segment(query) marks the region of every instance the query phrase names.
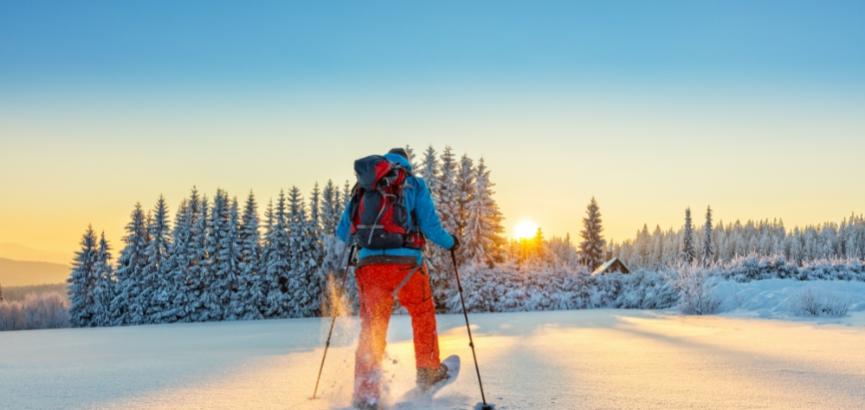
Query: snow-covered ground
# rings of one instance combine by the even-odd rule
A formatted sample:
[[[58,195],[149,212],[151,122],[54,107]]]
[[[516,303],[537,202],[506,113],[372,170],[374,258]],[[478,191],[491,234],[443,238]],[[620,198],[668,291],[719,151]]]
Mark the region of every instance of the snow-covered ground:
[[[683,316],[670,312],[611,310],[587,310],[528,313],[472,314],[487,395],[500,409],[669,408],[865,408],[865,315],[860,313],[829,323],[772,320],[735,316]],[[327,359],[320,400],[309,401],[327,321],[314,319],[162,325],[114,328],[0,332],[0,407],[15,409],[90,408],[129,409],[195,408],[204,409],[266,408],[315,409],[345,408],[349,402],[352,383],[352,355],[356,322],[342,317],[337,332],[337,344]],[[457,381],[439,393],[434,401],[400,406],[411,409],[470,409],[479,399],[461,315],[442,315],[439,321],[443,353],[460,353],[465,368]],[[391,401],[410,388],[414,378],[409,319],[400,315],[393,319],[389,338],[387,370]]]
[[[865,282],[857,281],[825,280],[802,281],[787,279],[769,279],[746,282],[740,282],[712,279],[709,283],[710,292],[720,303],[720,311],[728,315],[747,316],[767,318],[792,318],[808,316],[810,308],[822,308],[832,311],[865,312]]]

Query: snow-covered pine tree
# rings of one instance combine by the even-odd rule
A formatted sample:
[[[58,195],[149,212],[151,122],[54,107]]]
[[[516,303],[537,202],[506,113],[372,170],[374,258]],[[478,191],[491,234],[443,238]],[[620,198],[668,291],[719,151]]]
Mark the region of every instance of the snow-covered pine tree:
[[[310,197],[310,204],[309,208],[310,216],[310,221],[314,227],[318,230],[322,228],[320,207],[321,203],[321,191],[318,182],[316,182]]]
[[[484,259],[491,268],[494,263],[503,262],[503,250],[507,240],[504,236],[503,216],[497,203],[495,200],[493,187],[495,186],[491,179],[489,170],[485,163],[483,158],[480,158],[477,169],[475,200],[483,210],[483,223],[482,234],[486,237],[483,241]]]
[[[501,252],[505,241],[501,234],[503,230],[501,222],[502,218],[498,207],[493,198],[492,184],[488,170],[482,157],[475,171],[475,180],[472,188],[473,192],[467,206],[467,216],[466,227],[464,231],[463,248],[466,262],[477,264],[484,264],[491,268],[496,261],[501,261]]]
[[[321,194],[320,214],[321,226],[320,238],[322,251],[322,258],[321,272],[327,278],[325,283],[331,283],[330,292],[325,292],[326,299],[332,297],[349,297],[353,294],[354,284],[347,280],[345,289],[341,288],[342,281],[345,244],[336,238],[335,231],[341,217],[341,211],[342,205],[340,201],[341,193],[329,179]],[[322,314],[329,313],[324,311],[324,305],[333,306],[328,299],[323,302]]]
[[[463,247],[462,252],[467,263],[476,264],[488,264],[487,250],[491,245],[489,237],[485,231],[488,217],[481,187],[483,183],[479,177],[474,187],[475,191],[473,196],[467,207],[467,217],[466,226],[464,232]]]
[[[635,243],[637,249],[636,253],[638,264],[642,266],[649,266],[651,255],[650,236],[647,224],[644,223],[642,230],[638,231]]]
[[[546,265],[547,263],[546,258],[548,257],[548,253],[546,249],[546,241],[543,234],[542,229],[538,227],[534,236],[532,240],[534,248],[534,258],[536,262]]]
[[[456,233],[458,208],[456,181],[457,163],[451,147],[447,146],[442,153],[439,162],[439,172],[434,185],[433,197],[443,226],[448,232]],[[427,256],[434,298],[437,308],[442,309],[448,306],[448,299],[455,294],[455,286],[453,280],[450,252],[436,247],[430,247],[427,252]]]
[[[150,240],[145,250],[146,263],[143,269],[141,291],[139,302],[144,308],[144,316],[141,323],[158,323],[161,318],[161,312],[167,308],[167,299],[162,297],[162,293],[170,287],[164,275],[165,263],[169,257],[170,237],[170,224],[168,220],[168,208],[164,198],[161,194],[151,214],[148,230]]]
[[[681,252],[683,261],[689,264],[693,262],[696,256],[696,253],[694,245],[693,231],[693,227],[690,208],[686,208],[685,213],[685,222],[683,230],[683,235],[682,250]]]
[[[339,193],[331,180],[328,180],[323,190],[321,195],[320,214],[322,230],[325,234],[333,234],[337,224],[341,215],[336,212]]]
[[[296,187],[292,187],[289,193],[289,205],[290,273],[288,279],[290,317],[307,317],[317,315],[320,311],[321,302],[324,291],[324,276],[320,269],[322,258],[317,229],[307,216],[304,201],[300,190]]]
[[[146,252],[149,236],[147,230],[146,218],[140,203],[136,203],[131,216],[131,220],[127,226],[124,241],[125,245],[120,254],[116,271],[116,289],[111,303],[112,321],[113,325],[124,325],[142,323],[145,317],[145,307],[141,305],[142,281],[147,258]]]
[[[437,183],[439,172],[439,163],[436,151],[431,145],[425,150],[419,174],[426,183],[435,200],[437,200]]]
[[[229,216],[226,228],[225,234],[219,247],[221,253],[219,269],[223,271],[219,275],[223,280],[223,286],[217,290],[219,295],[218,299],[223,309],[223,320],[235,320],[242,319],[245,313],[244,309],[246,301],[242,299],[241,287],[246,285],[241,273],[241,265],[242,257],[241,253],[242,247],[240,235],[240,226],[239,205],[236,198],[232,198],[228,211]]]
[[[659,225],[656,225],[656,229],[652,235],[652,252],[651,261],[650,265],[654,268],[660,268],[661,264],[664,259],[664,236]]]
[[[410,164],[413,171],[415,171],[419,170],[419,165],[416,161],[416,157],[414,154],[414,150],[411,146],[407,145],[404,147],[408,158],[407,158]]]
[[[157,323],[169,323],[184,319],[189,301],[186,281],[191,276],[190,249],[192,238],[192,232],[193,212],[197,211],[198,201],[197,193],[193,187],[193,195],[189,200],[185,199],[181,202],[176,215],[168,259],[164,262],[160,277],[161,281],[160,289],[155,298],[157,306],[157,312],[152,320]]]
[[[442,221],[442,226],[450,232],[456,233],[458,226],[458,215],[459,203],[458,199],[459,191],[457,185],[457,164],[455,156],[451,147],[447,145],[441,155],[440,162],[440,170],[436,185],[436,197],[438,213]]]
[[[459,239],[462,244],[469,244],[477,239],[467,234],[470,215],[470,204],[474,199],[476,188],[476,172],[473,161],[466,155],[463,155],[460,160],[459,169],[456,176],[455,183],[456,194],[455,203],[455,221],[456,229],[454,233]],[[457,257],[457,261],[461,265],[467,261],[473,259],[472,255],[467,255],[467,250],[471,250],[471,246],[458,248]]]
[[[72,326],[79,327],[95,326],[94,313],[94,290],[97,279],[97,270],[98,258],[97,239],[92,226],[88,226],[80,242],[81,248],[76,254],[73,263],[73,268],[67,282],[67,290],[69,301],[69,315]]]
[[[586,217],[583,218],[583,229],[580,233],[582,240],[579,246],[580,255],[582,262],[589,270],[593,270],[603,262],[605,245],[605,241],[602,236],[602,223],[601,214],[596,200],[593,196],[586,210]]]
[[[254,194],[250,192],[245,203],[239,234],[240,246],[240,293],[238,299],[241,303],[235,311],[239,319],[248,320],[261,318],[260,307],[264,305],[265,298],[263,291],[262,276],[260,270],[262,255],[261,240],[260,236],[257,205]]]
[[[289,293],[288,280],[290,268],[290,256],[289,251],[290,247],[287,222],[286,201],[284,190],[280,192],[273,214],[273,223],[269,234],[266,238],[263,254],[264,282],[266,294],[266,303],[262,312],[265,318],[289,317]]]
[[[266,208],[265,213],[265,231],[264,236],[265,238],[269,237],[273,228],[274,222],[275,224],[274,213],[273,201],[274,200],[270,199]]]
[[[344,183],[343,187],[342,196],[342,205],[344,205],[340,207],[339,212],[341,214],[344,208],[344,207],[352,197],[352,186],[348,180],[347,179]]]
[[[231,240],[237,238],[229,238],[230,232],[230,207],[228,195],[225,191],[218,189],[214,197],[210,217],[209,229],[207,230],[206,245],[208,260],[208,275],[203,294],[204,314],[203,321],[223,320],[226,316],[225,311],[228,307],[228,302],[225,291],[230,287],[232,269],[236,269],[236,260],[232,260],[229,252]]]
[[[714,260],[713,228],[712,215],[712,210],[709,205],[706,212],[703,236],[702,251],[702,262],[705,266],[711,264]]]
[[[206,321],[211,317],[207,311],[206,300],[208,284],[211,282],[207,249],[207,241],[210,222],[210,211],[208,198],[204,195],[198,202],[197,212],[193,212],[192,232],[190,246],[190,265],[189,276],[187,280],[187,295],[189,302],[186,306],[184,320],[189,321]]]
[[[93,326],[111,326],[111,312],[110,307],[115,286],[113,266],[111,260],[112,258],[110,246],[105,237],[102,231],[97,252],[96,270],[96,281],[93,290]]]
[[[420,172],[415,174],[420,176],[426,184],[433,200],[436,204],[440,204],[439,180],[440,174],[440,162],[436,152],[432,146],[428,146],[424,153],[421,165]],[[429,246],[426,251],[426,259],[433,285],[433,290],[443,289],[447,289],[439,286],[443,284],[447,286],[448,275],[442,270],[446,268],[446,262],[449,260],[441,250],[434,246]],[[437,290],[435,300],[437,306],[444,306],[444,301],[447,297],[447,294]]]

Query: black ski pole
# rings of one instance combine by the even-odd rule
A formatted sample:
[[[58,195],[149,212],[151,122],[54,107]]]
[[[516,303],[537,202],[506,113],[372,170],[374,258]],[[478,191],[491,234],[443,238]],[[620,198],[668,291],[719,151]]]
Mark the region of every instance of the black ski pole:
[[[333,311],[330,325],[327,337],[323,354],[318,372],[313,394],[311,398],[316,399],[317,392],[319,385],[328,350],[331,343],[331,340],[337,317],[337,313],[335,309],[332,309]],[[348,258],[345,265],[344,274],[342,280],[342,289],[345,289],[345,285],[347,281],[349,271],[354,255],[356,247],[355,245],[351,245],[348,254]]]
[[[461,305],[465,320],[468,336],[470,341],[469,346],[471,347],[474,364],[476,371],[478,382],[483,404],[480,408],[482,410],[490,410],[495,409],[493,405],[487,403],[483,387],[482,380],[477,358],[471,330],[468,317],[463,295],[463,290],[461,283],[458,267],[454,250],[450,249],[451,257],[457,282]]]

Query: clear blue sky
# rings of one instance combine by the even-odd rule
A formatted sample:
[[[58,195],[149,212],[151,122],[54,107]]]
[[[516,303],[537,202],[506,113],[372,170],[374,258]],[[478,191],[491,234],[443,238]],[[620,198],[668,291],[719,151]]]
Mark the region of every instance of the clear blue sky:
[[[219,186],[239,195],[253,188],[264,201],[292,183],[307,191],[315,181],[351,179],[351,159],[395,145],[452,145],[457,152],[487,158],[509,227],[524,218],[534,219],[550,234],[577,233],[582,210],[592,195],[598,196],[608,236],[622,240],[644,224],[680,225],[683,207],[713,205],[720,220],[781,217],[791,225],[834,220],[865,209],[861,155],[865,150],[865,2],[861,1],[452,2],[366,1],[295,2],[147,1],[77,2],[7,1],[0,3],[0,190],[0,240],[69,254],[89,221],[116,243],[134,201],[150,204],[163,192],[174,207],[193,184],[210,193]]]
[[[68,2],[4,2],[0,9],[0,70],[3,85],[42,90],[50,87],[147,88],[170,88],[178,85],[204,87],[314,87],[323,85],[376,86],[420,82],[443,83],[493,83],[514,81],[533,84],[647,82],[712,83],[811,82],[820,84],[861,85],[865,64],[865,4],[861,1],[749,1],[471,2],[457,1],[413,2],[389,1],[282,2],[172,1],[134,2],[107,1]]]

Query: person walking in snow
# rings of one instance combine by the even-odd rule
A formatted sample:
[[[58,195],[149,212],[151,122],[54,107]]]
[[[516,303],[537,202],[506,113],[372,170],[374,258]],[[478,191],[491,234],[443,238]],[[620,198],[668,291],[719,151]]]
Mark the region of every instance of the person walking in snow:
[[[355,274],[359,293],[361,328],[356,354],[353,405],[362,409],[374,409],[380,406],[381,363],[385,352],[387,330],[395,297],[411,316],[418,390],[426,391],[450,378],[448,366],[441,361],[436,326],[435,309],[428,271],[422,255],[426,238],[445,249],[454,250],[458,245],[457,239],[443,228],[429,190],[424,180],[412,174],[412,168],[405,149],[395,148],[383,156],[371,156],[355,161],[358,183],[336,229],[337,237],[346,242],[351,241],[360,248]]]

